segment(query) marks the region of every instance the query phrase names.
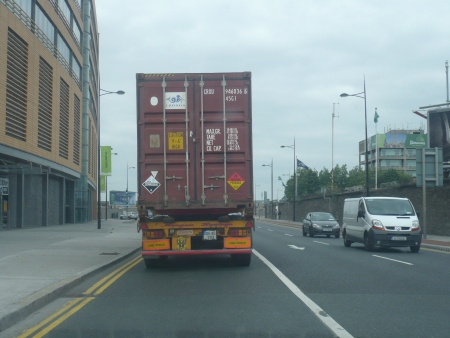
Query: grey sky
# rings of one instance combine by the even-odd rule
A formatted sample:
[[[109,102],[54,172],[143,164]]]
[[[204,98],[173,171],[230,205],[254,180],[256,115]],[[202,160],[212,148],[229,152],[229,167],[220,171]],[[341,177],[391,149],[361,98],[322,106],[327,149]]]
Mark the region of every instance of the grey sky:
[[[340,98],[342,92],[352,94],[362,92],[364,76],[366,80],[368,136],[375,134],[374,113],[376,106],[380,117],[377,130],[426,128],[426,120],[411,112],[421,106],[446,102],[445,62],[449,57],[449,25],[450,2],[446,0],[413,1],[397,0],[343,0],[213,1],[194,0],[188,1],[96,0],[100,45],[101,88],[112,91],[125,90],[125,96],[107,95],[101,98],[101,145],[111,145],[119,155],[112,158],[113,176],[108,178],[108,190],[125,190],[127,165],[136,167],[136,104],[135,73],[234,72],[252,71],[253,109],[254,173],[258,200],[262,191],[271,192],[270,168],[261,166],[274,161],[274,199],[284,196],[279,176],[292,174],[294,155],[292,149],[281,149],[280,145],[292,145],[295,136],[297,157],[307,165],[319,171],[324,168],[331,169],[333,103],[339,103],[335,108],[334,131],[334,164],[347,164],[348,170],[358,165],[358,142],[364,138],[364,100],[352,97]],[[129,189],[136,192],[136,171],[129,168]]]

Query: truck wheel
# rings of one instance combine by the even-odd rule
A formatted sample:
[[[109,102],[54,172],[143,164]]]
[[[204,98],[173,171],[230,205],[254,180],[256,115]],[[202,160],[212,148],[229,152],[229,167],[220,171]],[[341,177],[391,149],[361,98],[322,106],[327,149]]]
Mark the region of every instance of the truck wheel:
[[[365,234],[364,238],[364,242],[365,250],[370,252],[374,250],[374,246],[373,242],[370,238],[369,234]]]
[[[239,266],[249,266],[251,262],[251,254],[234,254],[236,255],[232,255],[232,257],[234,260],[236,265]]]
[[[410,249],[412,253],[418,253],[420,249],[420,245],[416,246],[410,246]]]
[[[352,242],[348,240],[347,241],[346,232],[345,230],[342,235],[343,240],[345,248],[346,247],[350,247]]]
[[[156,268],[159,262],[159,260],[157,259],[144,259],[144,261],[146,268],[150,269],[152,268]]]

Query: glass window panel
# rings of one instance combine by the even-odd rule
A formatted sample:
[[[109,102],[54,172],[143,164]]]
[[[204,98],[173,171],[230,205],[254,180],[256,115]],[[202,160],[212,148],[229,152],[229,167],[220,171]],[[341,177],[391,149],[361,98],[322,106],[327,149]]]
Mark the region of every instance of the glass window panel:
[[[81,30],[75,20],[73,22],[73,31],[79,42],[81,43],[82,39],[81,41]]]
[[[32,5],[32,1],[28,0],[15,0],[15,1],[31,18]]]
[[[69,63],[70,61],[70,55],[71,53],[70,49],[60,34],[58,34],[58,38],[57,45],[58,50],[63,56],[65,60]]]
[[[77,77],[81,80],[81,67],[75,58],[76,57],[73,57],[72,62],[72,68]]]
[[[58,5],[60,8],[66,19],[69,24],[70,22],[71,12],[70,8],[67,4],[65,0],[58,0]]]
[[[54,42],[54,35],[55,29],[52,23],[40,8],[40,7],[36,6],[36,16],[35,21],[37,25],[44,33],[50,40],[53,44]]]

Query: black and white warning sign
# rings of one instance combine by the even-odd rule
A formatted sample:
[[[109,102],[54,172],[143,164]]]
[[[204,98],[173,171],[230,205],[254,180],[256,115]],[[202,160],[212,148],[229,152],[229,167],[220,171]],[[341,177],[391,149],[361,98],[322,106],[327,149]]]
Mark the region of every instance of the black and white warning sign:
[[[153,172],[152,170],[151,175],[142,185],[148,190],[150,194],[154,194],[153,193],[161,184],[157,181],[156,176],[158,172],[157,171]]]

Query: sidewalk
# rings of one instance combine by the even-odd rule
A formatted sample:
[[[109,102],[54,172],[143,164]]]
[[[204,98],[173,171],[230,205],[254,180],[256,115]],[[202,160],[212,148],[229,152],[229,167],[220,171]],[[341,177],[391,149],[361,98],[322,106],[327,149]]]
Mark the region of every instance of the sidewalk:
[[[141,234],[137,233],[135,221],[113,220],[102,221],[101,229],[97,229],[97,220],[86,223],[62,225],[43,227],[34,227],[23,229],[0,229],[0,332],[13,325],[38,309],[46,305],[93,273],[131,255],[141,249]]]
[[[426,235],[426,239],[422,239],[421,247],[431,249],[445,251],[450,251],[450,236],[446,236]],[[296,227],[302,228],[302,222],[295,222],[287,220],[276,220],[263,218],[259,219],[256,216],[256,221],[262,221],[271,223],[275,224],[279,224],[287,226]]]

